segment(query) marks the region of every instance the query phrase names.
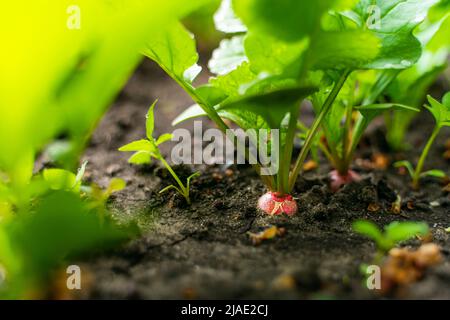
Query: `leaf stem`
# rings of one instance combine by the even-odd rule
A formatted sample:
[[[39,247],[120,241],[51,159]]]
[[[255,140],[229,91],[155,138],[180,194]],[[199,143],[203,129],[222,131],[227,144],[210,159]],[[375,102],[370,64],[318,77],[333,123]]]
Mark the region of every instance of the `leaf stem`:
[[[296,181],[313,142],[314,138],[327,114],[328,114],[333,104],[339,93],[346,81],[351,72],[350,70],[345,70],[342,74],[340,78],[335,84],[331,92],[327,98],[318,116],[315,120],[312,126],[307,135],[302,149],[298,157],[293,170],[290,175],[289,180],[289,193],[293,188]]]
[[[174,178],[181,189],[182,190],[182,194],[186,200],[188,204],[192,204],[191,203],[189,195],[189,190],[190,189],[186,188],[177,175],[168,163],[164,158],[165,157],[160,157],[160,160],[172,176]]]
[[[232,133],[229,126],[226,124],[215,109],[207,104],[195,91],[195,88],[189,84],[181,80],[166,69],[161,65],[160,66],[190,95],[193,100],[196,103],[205,111],[208,116],[218,127],[225,135],[229,132]],[[261,178],[264,183],[269,189],[273,189],[275,184],[273,176],[266,176],[261,174],[261,166],[258,162],[257,164],[251,164]],[[242,143],[237,136],[233,134],[232,138],[237,140],[238,145]],[[250,157],[252,152],[248,152],[248,157],[246,151],[246,158]],[[248,149],[245,145],[245,149],[248,150]],[[248,162],[253,162],[252,160]]]
[[[280,182],[278,187],[279,191],[283,195],[289,192],[289,179],[290,167],[292,156],[296,131],[297,127],[297,122],[299,114],[299,109],[296,107],[291,110],[290,115],[287,134],[285,141],[283,156],[280,162],[279,173],[279,178]]]
[[[434,142],[441,128],[440,126],[436,126],[433,131],[433,132],[426,145],[422,153],[415,170],[413,180],[413,188],[418,190],[419,186],[420,175],[423,169],[425,161]]]

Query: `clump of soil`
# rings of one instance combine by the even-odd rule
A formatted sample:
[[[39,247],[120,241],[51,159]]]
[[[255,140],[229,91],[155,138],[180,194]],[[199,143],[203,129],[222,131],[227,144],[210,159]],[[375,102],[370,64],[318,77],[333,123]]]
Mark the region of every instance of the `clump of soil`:
[[[271,217],[257,210],[257,199],[267,191],[251,168],[244,166],[234,167],[212,166],[195,168],[201,171],[201,177],[193,181],[191,206],[187,206],[180,197],[173,193],[158,195],[159,191],[170,181],[166,171],[154,164],[143,168],[127,165],[127,155],[116,151],[119,146],[145,136],[144,118],[150,103],[158,97],[156,134],[170,131],[170,121],[191,102],[176,84],[147,61],[136,73],[98,128],[84,158],[89,161],[88,174],[91,180],[105,187],[112,177],[120,177],[126,180],[127,188],[114,196],[109,205],[115,217],[124,223],[136,221],[142,230],[142,236],[111,253],[91,259],[84,264],[90,276],[90,284],[81,291],[80,298],[153,299],[229,299],[376,298],[378,293],[365,289],[360,271],[360,264],[371,262],[375,253],[374,243],[351,230],[351,223],[358,219],[369,219],[382,226],[394,221],[425,221],[430,225],[434,242],[442,248],[443,262],[427,271],[422,280],[411,285],[400,298],[450,298],[449,234],[444,231],[450,226],[450,197],[438,180],[424,179],[420,192],[412,192],[408,177],[399,175],[395,168],[383,172],[356,165],[353,169],[362,176],[362,180],[344,187],[336,193],[332,193],[328,185],[330,168],[323,161],[319,170],[309,172],[299,179],[292,195],[297,198],[298,214],[293,217],[281,216]],[[416,161],[425,139],[424,133],[432,130],[432,120],[424,114],[419,125],[413,125],[408,141],[415,147],[403,155],[389,155],[392,159],[396,158]],[[378,127],[368,133],[358,157],[369,159],[371,155],[386,151],[382,131]],[[439,138],[428,162],[430,167],[448,170],[448,162],[442,156],[448,136],[444,133]],[[270,226],[275,226],[284,230],[283,234],[255,245],[248,233],[256,233]],[[392,213],[392,203],[398,199],[399,194],[402,198],[400,215]],[[176,171],[187,177],[194,168],[178,167]],[[404,244],[413,247],[419,247],[419,239]],[[168,144],[164,152],[169,152],[172,145]],[[192,129],[192,122],[183,125]]]

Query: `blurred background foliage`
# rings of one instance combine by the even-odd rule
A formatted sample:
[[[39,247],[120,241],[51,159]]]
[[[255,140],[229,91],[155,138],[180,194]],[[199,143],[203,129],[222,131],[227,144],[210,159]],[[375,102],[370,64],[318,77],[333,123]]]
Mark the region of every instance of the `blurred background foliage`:
[[[170,24],[210,1],[206,0],[187,1],[129,0],[37,0],[32,2],[14,1],[3,3],[0,12],[0,36],[2,43],[0,54],[0,270],[2,274],[0,286],[0,297],[15,298],[36,297],[33,290],[48,276],[49,270],[65,258],[96,248],[106,247],[130,236],[130,230],[121,230],[108,219],[104,203],[109,194],[123,187],[117,180],[104,192],[89,186],[88,196],[81,198],[79,190],[84,169],[77,175],[73,173],[79,164],[78,159],[98,121],[143,57],[140,53],[156,30]],[[64,141],[52,148],[59,158],[62,169],[32,176],[36,155],[57,137],[64,137]]]

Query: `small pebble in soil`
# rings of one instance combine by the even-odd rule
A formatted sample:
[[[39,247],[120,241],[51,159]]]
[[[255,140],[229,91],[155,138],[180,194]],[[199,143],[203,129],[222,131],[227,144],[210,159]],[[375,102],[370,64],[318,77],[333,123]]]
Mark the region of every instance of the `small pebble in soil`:
[[[367,209],[370,212],[375,213],[373,212],[378,212],[381,208],[381,206],[377,203],[370,203]]]

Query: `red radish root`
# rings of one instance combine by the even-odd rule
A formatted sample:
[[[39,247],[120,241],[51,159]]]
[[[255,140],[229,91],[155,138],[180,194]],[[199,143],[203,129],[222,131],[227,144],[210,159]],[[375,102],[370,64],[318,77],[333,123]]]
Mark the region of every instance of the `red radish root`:
[[[342,186],[348,184],[352,182],[358,182],[362,180],[361,176],[357,173],[351,170],[350,169],[346,175],[341,175],[337,170],[333,170],[329,175],[331,180],[330,186],[333,192],[337,192]]]
[[[268,192],[261,197],[258,202],[258,206],[261,210],[270,215],[280,215],[284,213],[289,216],[296,214],[298,209],[296,202],[291,195],[286,195],[280,196],[280,194],[276,192]]]

